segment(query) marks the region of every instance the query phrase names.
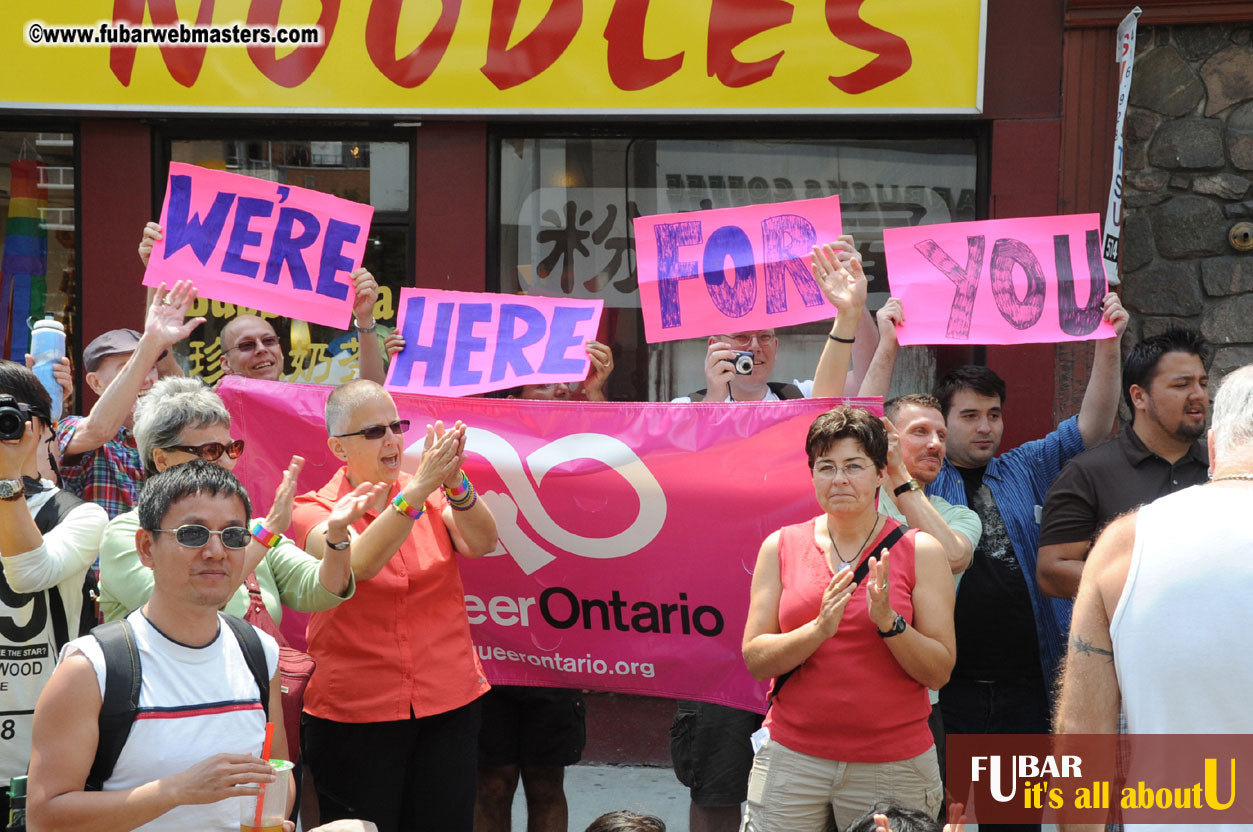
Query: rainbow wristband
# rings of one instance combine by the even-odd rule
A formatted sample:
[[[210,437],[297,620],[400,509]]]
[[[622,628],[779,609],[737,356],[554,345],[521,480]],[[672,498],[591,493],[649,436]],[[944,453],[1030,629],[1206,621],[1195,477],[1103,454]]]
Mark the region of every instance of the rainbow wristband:
[[[283,538],[282,534],[272,532],[265,528],[261,520],[256,520],[253,524],[250,529],[253,539],[261,543],[265,548],[270,549],[274,548]]]
[[[424,512],[425,508],[424,504],[416,509],[406,501],[402,494],[397,494],[391,504],[393,509],[398,513],[414,521],[418,520]]]
[[[459,485],[454,488],[444,487],[444,491],[450,502],[455,502],[464,501],[469,493],[474,489],[472,485],[463,471],[461,471],[461,481]]]

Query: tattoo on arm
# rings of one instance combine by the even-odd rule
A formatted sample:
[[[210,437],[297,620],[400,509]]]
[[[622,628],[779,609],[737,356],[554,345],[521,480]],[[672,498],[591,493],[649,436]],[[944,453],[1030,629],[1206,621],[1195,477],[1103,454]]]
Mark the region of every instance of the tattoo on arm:
[[[1072,637],[1070,646],[1074,654],[1079,655],[1098,655],[1108,657],[1109,661],[1113,661],[1114,655],[1111,650],[1107,650],[1097,646],[1078,635]]]

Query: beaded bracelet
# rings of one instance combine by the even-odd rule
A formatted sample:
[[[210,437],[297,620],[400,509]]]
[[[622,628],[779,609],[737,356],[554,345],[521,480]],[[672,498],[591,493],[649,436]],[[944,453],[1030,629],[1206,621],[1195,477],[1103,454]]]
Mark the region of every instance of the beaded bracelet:
[[[396,495],[391,504],[392,508],[398,513],[414,521],[418,520],[422,515],[425,509],[425,504],[416,509],[407,502],[401,493]]]
[[[449,505],[456,511],[467,511],[475,505],[477,501],[477,495],[472,489],[468,496],[468,502],[455,502],[449,499]]]
[[[250,528],[251,536],[269,550],[275,547],[283,538],[282,534],[272,532],[265,528],[261,520],[257,519]]]
[[[465,471],[461,471],[461,482],[455,487],[444,486],[443,490],[450,501],[460,501],[465,499],[467,493],[472,490],[472,486],[464,472]]]

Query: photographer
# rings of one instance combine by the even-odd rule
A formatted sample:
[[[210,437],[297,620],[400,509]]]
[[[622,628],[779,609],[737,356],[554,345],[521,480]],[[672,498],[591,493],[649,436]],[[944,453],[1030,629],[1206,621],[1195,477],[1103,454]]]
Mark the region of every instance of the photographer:
[[[32,372],[16,362],[0,361],[0,663],[6,683],[0,690],[0,776],[0,806],[7,817],[7,790],[10,777],[25,774],[29,756],[31,720],[37,698],[51,675],[61,646],[77,635],[83,598],[82,589],[85,574],[96,556],[107,517],[101,506],[83,502],[39,476],[38,451],[51,426],[49,395]]]

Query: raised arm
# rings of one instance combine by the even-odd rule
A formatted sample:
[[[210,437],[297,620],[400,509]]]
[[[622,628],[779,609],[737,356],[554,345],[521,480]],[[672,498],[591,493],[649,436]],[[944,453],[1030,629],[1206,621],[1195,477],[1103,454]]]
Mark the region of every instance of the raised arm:
[[[355,296],[353,309],[354,323],[358,338],[359,377],[383,384],[386,374],[383,347],[377,335],[376,326],[373,310],[379,294],[377,282],[368,270],[361,267],[352,273]]]
[[[894,493],[896,489],[909,483],[913,478],[903,461],[898,430],[887,417],[881,417],[887,431],[889,442],[887,471],[888,481],[885,487],[892,492],[892,500],[904,516],[908,526],[926,532],[939,543],[952,574],[959,574],[969,567],[973,552],[972,542],[965,536],[952,529],[932,504],[922,489],[904,491],[898,495]]]
[[[859,396],[872,396],[887,397],[895,364],[899,350],[897,327],[904,323],[903,309],[899,299],[892,297],[876,313],[879,341],[858,393]]]
[[[851,237],[845,234],[835,243],[813,248],[811,265],[814,277],[827,299],[836,308],[837,313],[815,370],[813,392],[813,397],[832,397],[844,395],[856,333],[865,308],[867,289],[867,281]]]
[[[947,683],[955,662],[956,654],[953,614],[955,599],[954,582],[942,549],[937,540],[920,531],[915,537],[915,585],[912,593],[913,621],[902,633],[885,639],[885,643],[903,670],[919,683],[937,690]],[[897,615],[890,602],[889,552],[882,549],[880,558],[870,557],[870,570],[865,581],[869,616],[880,632],[890,631]]]
[[[1129,316],[1116,293],[1108,292],[1103,301],[1103,319],[1115,327],[1115,337],[1096,341],[1090,377],[1078,416],[1078,426],[1086,447],[1092,447],[1108,438],[1116,420],[1121,390],[1121,358],[1120,349],[1121,337],[1127,327]]]
[[[787,633],[782,634],[778,619],[782,587],[778,561],[779,532],[775,532],[763,542],[753,574],[749,609],[742,645],[742,651],[747,669],[758,681],[777,677],[797,667],[818,649],[825,641],[836,633],[853,589],[851,569],[843,569],[833,578],[824,591],[818,612],[812,621]]]

